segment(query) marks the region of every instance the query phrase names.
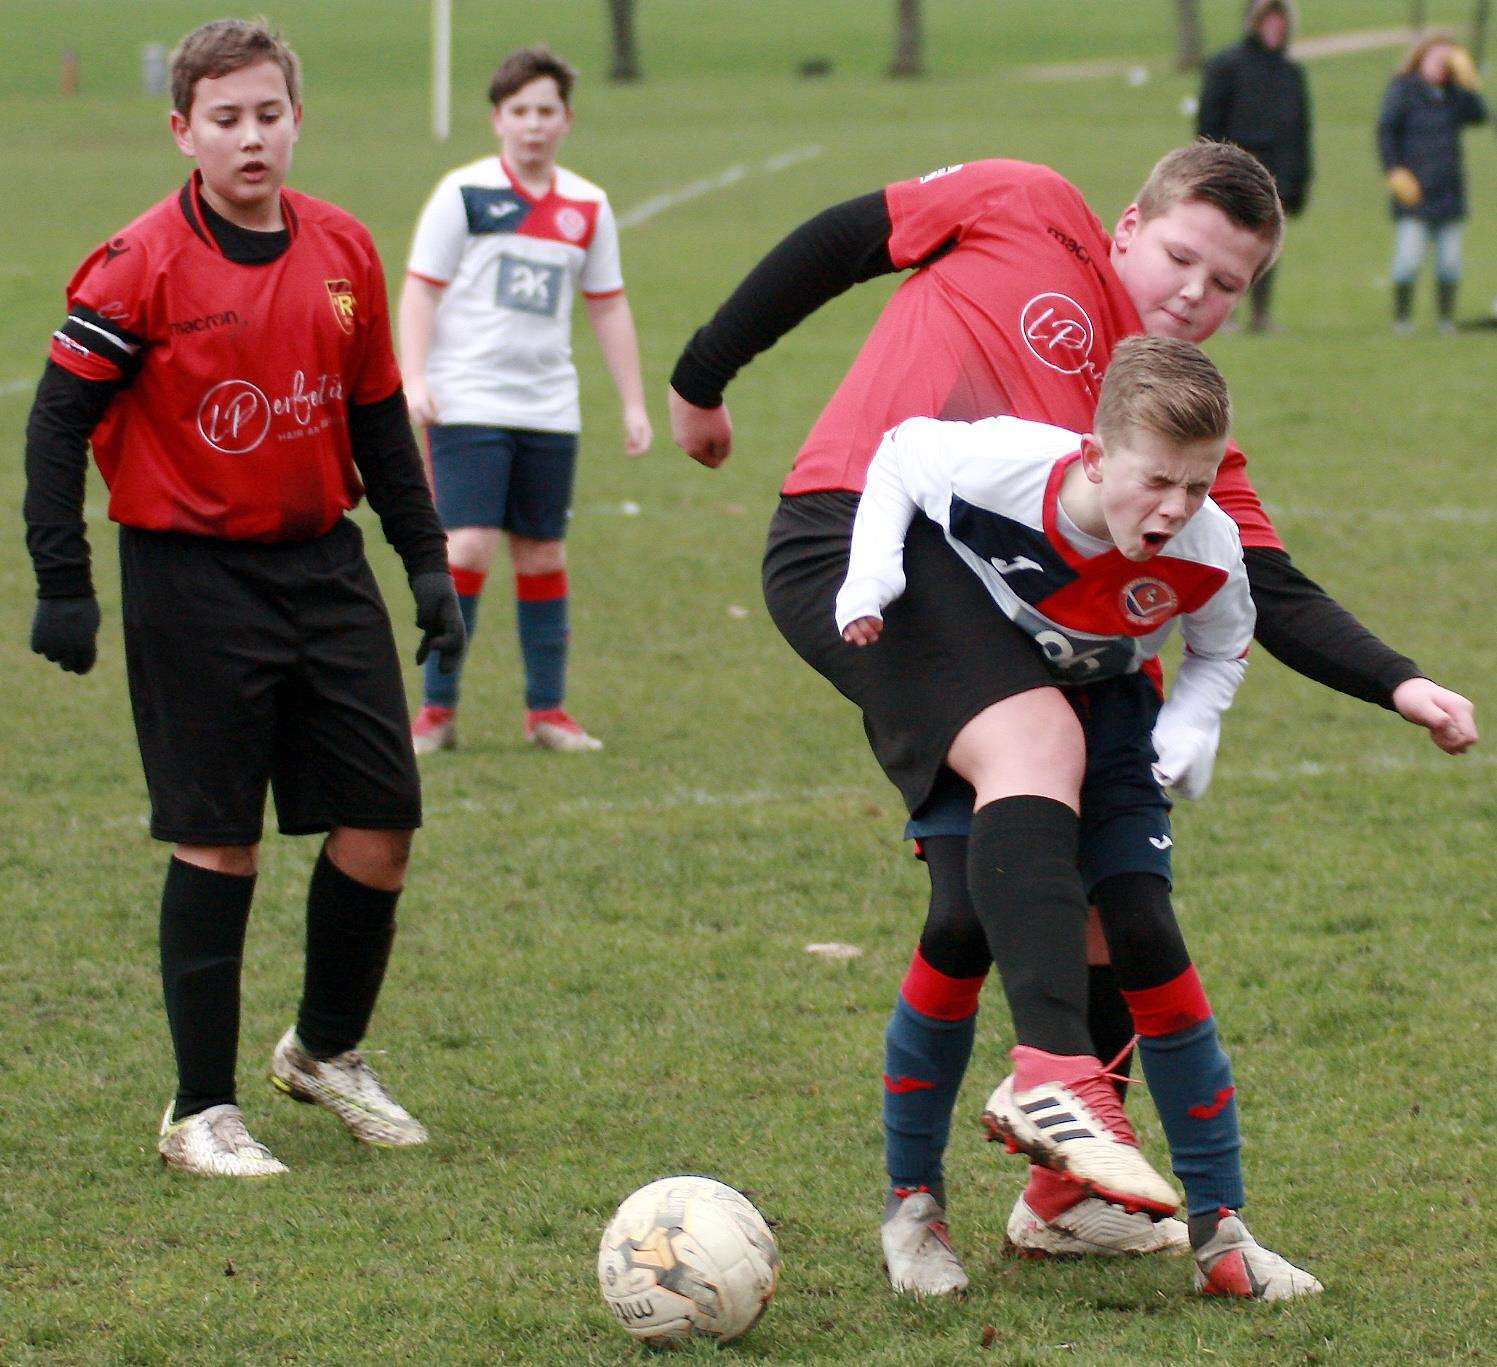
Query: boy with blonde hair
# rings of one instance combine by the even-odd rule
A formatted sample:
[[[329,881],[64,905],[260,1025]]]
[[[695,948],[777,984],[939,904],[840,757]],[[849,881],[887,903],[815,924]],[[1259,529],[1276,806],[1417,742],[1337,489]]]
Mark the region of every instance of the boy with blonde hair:
[[[1085,770],[1064,766],[1044,780],[978,786],[971,836],[975,863],[993,875],[973,882],[978,921],[1008,997],[1017,1036],[1014,1074],[995,1090],[982,1117],[989,1132],[1091,1198],[1160,1219],[1174,1214],[1175,1194],[1142,1157],[1107,1068],[1088,1048],[1085,1012],[1056,985],[1076,976],[1075,948],[1097,883],[1139,874],[1157,881],[1161,895],[1121,911],[1107,902],[1101,925],[1137,1031],[1145,1073],[1186,1192],[1198,1291],[1274,1300],[1321,1290],[1318,1281],[1254,1242],[1237,1214],[1244,1200],[1233,1079],[1199,978],[1189,959],[1168,898],[1170,832],[1164,786],[1194,798],[1208,786],[1223,716],[1243,676],[1255,620],[1236,524],[1207,498],[1226,448],[1231,409],[1222,376],[1194,345],[1159,337],[1120,341],[1101,387],[1093,433],[999,417],[968,424],[912,418],[889,432],[872,462],[854,526],[847,579],[837,598],[836,623],[846,642],[878,650],[885,609],[903,593],[905,536],[918,513],[932,520],[1002,614],[1037,648],[1075,713],[1085,740]],[[939,1131],[965,1067],[972,1037],[941,1018],[942,975],[912,971],[888,1031],[890,1063],[923,1086],[889,1088],[884,1110],[893,1188],[883,1235],[891,1279],[931,1290],[930,1263],[945,1262],[951,1290],[965,1277],[942,1229],[910,1247],[907,1232],[927,1230],[941,1175]],[[1179,618],[1187,651],[1168,702],[1159,708],[1156,654]],[[1013,769],[1037,773],[1049,755],[1047,738],[1014,741]]]

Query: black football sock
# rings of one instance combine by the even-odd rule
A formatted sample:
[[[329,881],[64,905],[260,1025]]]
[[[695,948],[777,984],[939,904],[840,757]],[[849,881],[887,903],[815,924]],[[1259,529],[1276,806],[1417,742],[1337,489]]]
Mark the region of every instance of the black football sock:
[[[395,932],[395,911],[400,892],[372,888],[346,875],[331,862],[324,847],[315,866],[308,893],[305,984],[297,1021],[297,1034],[303,1046],[316,1058],[329,1058],[357,1046],[366,1032],[382,984]]]
[[[234,1103],[240,1004],[240,977],[245,934],[256,877],[220,873],[171,858],[161,901],[160,954],[164,1001],[179,1075],[173,1118],[180,1120],[216,1105]]]
[[[1098,1057],[1105,1065],[1118,1058],[1111,1071],[1126,1077],[1131,1074],[1133,1051],[1118,1059],[1135,1035],[1134,1022],[1111,965],[1090,965],[1088,971],[1088,1001],[1087,1020],[1088,1032]],[[1120,1097],[1126,1100],[1128,1089],[1125,1083],[1116,1083]]]
[[[1086,900],[1077,866],[1078,817],[1066,804],[1048,798],[1027,795],[1004,798],[983,806],[974,814],[969,842],[968,880],[971,898],[1002,979],[1019,1044],[1062,1055],[1089,1055],[1095,1051],[1087,1029]]]

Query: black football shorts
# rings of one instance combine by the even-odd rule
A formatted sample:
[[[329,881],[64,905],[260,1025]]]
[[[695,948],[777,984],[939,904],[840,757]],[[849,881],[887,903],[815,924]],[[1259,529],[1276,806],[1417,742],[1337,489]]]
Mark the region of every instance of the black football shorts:
[[[151,804],[151,834],[159,840],[198,845],[250,845],[261,839],[267,785],[273,790],[280,832],[290,835],[329,831],[335,827],[404,830],[420,826],[422,805],[400,669],[388,617],[355,524],[343,518],[329,533],[306,543],[264,544],[121,528],[122,598],[130,696]]]
[[[844,490],[783,496],[771,522],[763,567],[764,596],[775,625],[799,655],[861,709],[872,752],[914,816],[920,814],[944,770],[950,782],[961,783],[945,769],[945,758],[959,730],[986,708],[1016,694],[1055,685],[1037,645],[999,611],[975,574],[964,565],[935,523],[917,514],[906,538],[904,565],[907,583],[905,593],[886,608],[881,639],[869,648],[844,643],[835,625],[834,603],[847,571],[853,522],[860,496]]]

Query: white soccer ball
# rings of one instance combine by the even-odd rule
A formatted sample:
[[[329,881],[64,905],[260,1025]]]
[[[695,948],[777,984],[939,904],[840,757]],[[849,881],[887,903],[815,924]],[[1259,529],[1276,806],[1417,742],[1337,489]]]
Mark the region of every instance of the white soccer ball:
[[[705,1338],[726,1342],[740,1337],[761,1317],[775,1290],[780,1261],[776,1242],[761,1214],[747,1198],[726,1184],[702,1176],[683,1175],[658,1180],[634,1192],[622,1203],[602,1236],[598,1259],[598,1278],[604,1300],[622,1327],[639,1340],[658,1344]]]

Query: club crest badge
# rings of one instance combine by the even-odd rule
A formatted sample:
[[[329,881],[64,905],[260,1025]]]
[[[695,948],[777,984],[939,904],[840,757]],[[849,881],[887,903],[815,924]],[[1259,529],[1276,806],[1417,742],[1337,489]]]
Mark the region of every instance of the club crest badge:
[[[325,284],[334,318],[345,333],[350,335],[354,332],[356,317],[356,301],[351,282],[345,279],[325,280]]]
[[[1178,599],[1173,589],[1165,582],[1150,578],[1140,578],[1130,582],[1124,587],[1120,596],[1120,603],[1123,613],[1130,622],[1145,626],[1158,626],[1178,611]]]

